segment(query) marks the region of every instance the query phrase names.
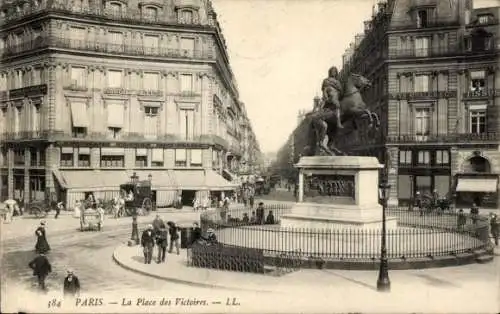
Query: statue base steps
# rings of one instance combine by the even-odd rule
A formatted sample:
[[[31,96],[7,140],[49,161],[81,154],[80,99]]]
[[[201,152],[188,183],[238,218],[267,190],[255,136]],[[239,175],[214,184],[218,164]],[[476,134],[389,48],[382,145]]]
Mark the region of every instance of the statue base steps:
[[[326,229],[382,229],[382,209],[380,205],[373,205],[369,208],[351,205],[318,204],[314,203],[297,203],[292,209],[291,214],[282,215],[280,224],[282,228],[287,228]],[[396,217],[386,217],[386,230],[396,229],[398,225],[398,221]]]

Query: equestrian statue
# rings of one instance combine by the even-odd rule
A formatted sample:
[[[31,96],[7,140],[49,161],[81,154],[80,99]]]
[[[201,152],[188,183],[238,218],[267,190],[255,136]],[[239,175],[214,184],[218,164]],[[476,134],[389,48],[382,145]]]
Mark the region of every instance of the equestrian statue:
[[[315,106],[312,112],[307,113],[304,119],[297,129],[296,135],[304,137],[302,143],[305,142],[303,155],[310,156],[325,153],[328,155],[346,155],[334,146],[334,138],[339,135],[339,130],[344,129],[345,123],[351,123],[353,129],[357,129],[356,119],[369,119],[369,128],[374,128],[378,129],[380,122],[378,115],[368,109],[362,98],[360,91],[367,87],[371,86],[370,81],[361,75],[353,73],[345,73],[341,78],[336,67],[334,66],[328,70],[328,77],[323,80],[321,88],[322,90],[322,98]]]

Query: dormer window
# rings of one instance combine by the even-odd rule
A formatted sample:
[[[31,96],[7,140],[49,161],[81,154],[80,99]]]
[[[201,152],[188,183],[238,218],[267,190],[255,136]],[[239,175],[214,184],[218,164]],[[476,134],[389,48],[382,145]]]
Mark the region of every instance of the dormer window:
[[[419,10],[418,9],[416,18],[417,24],[417,28],[424,28],[428,27],[428,11],[426,10]]]
[[[110,14],[114,16],[122,16],[124,12],[124,6],[122,3],[118,2],[107,2],[106,4],[106,8],[109,13]]]
[[[184,9],[179,11],[179,22],[182,24],[193,24],[194,16],[194,14],[192,10],[188,9]]]
[[[142,15],[143,19],[152,21],[156,21],[158,18],[158,8],[151,6],[144,6],[146,7],[142,7]]]

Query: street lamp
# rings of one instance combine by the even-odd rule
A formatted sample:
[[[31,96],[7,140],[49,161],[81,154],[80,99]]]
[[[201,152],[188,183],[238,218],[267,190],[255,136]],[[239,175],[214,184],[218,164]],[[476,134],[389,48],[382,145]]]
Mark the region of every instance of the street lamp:
[[[132,230],[131,239],[137,246],[139,243],[138,227],[137,216],[137,210],[134,205],[132,212]],[[139,178],[134,171],[133,176],[129,177],[131,178],[131,182],[135,185],[139,182]]]
[[[387,179],[384,178],[382,182],[379,185],[379,192],[383,203],[382,218],[382,229],[381,250],[380,263],[379,274],[377,282],[377,290],[383,292],[390,292],[390,283],[388,271],[388,264],[386,242],[386,221],[387,199],[387,193],[391,186],[387,183]]]

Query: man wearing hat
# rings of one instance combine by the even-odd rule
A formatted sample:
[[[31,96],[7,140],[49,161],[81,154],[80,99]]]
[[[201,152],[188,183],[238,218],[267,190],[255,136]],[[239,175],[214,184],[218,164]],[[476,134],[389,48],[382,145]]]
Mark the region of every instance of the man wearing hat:
[[[218,243],[217,242],[217,238],[215,234],[214,229],[210,228],[207,231],[207,235],[206,240],[209,245]]]
[[[151,264],[152,257],[153,253],[155,237],[152,224],[148,225],[146,230],[143,231],[141,238],[141,246],[142,244],[145,260],[145,264]]]
[[[167,245],[168,245],[168,232],[164,223],[159,227],[159,231],[156,234],[157,240],[158,254],[157,263],[165,262]]]
[[[64,280],[63,287],[63,294],[66,296],[74,297],[79,295],[80,289],[80,285],[78,277],[75,275],[71,269],[67,269],[67,275]]]
[[[39,288],[43,291],[47,291],[46,290],[45,280],[49,273],[52,272],[52,268],[50,263],[44,253],[41,253],[31,261],[28,265],[33,271],[33,276],[37,276]]]
[[[259,202],[258,206],[256,210],[257,222],[257,224],[263,224],[264,222],[264,204],[263,202]]]

